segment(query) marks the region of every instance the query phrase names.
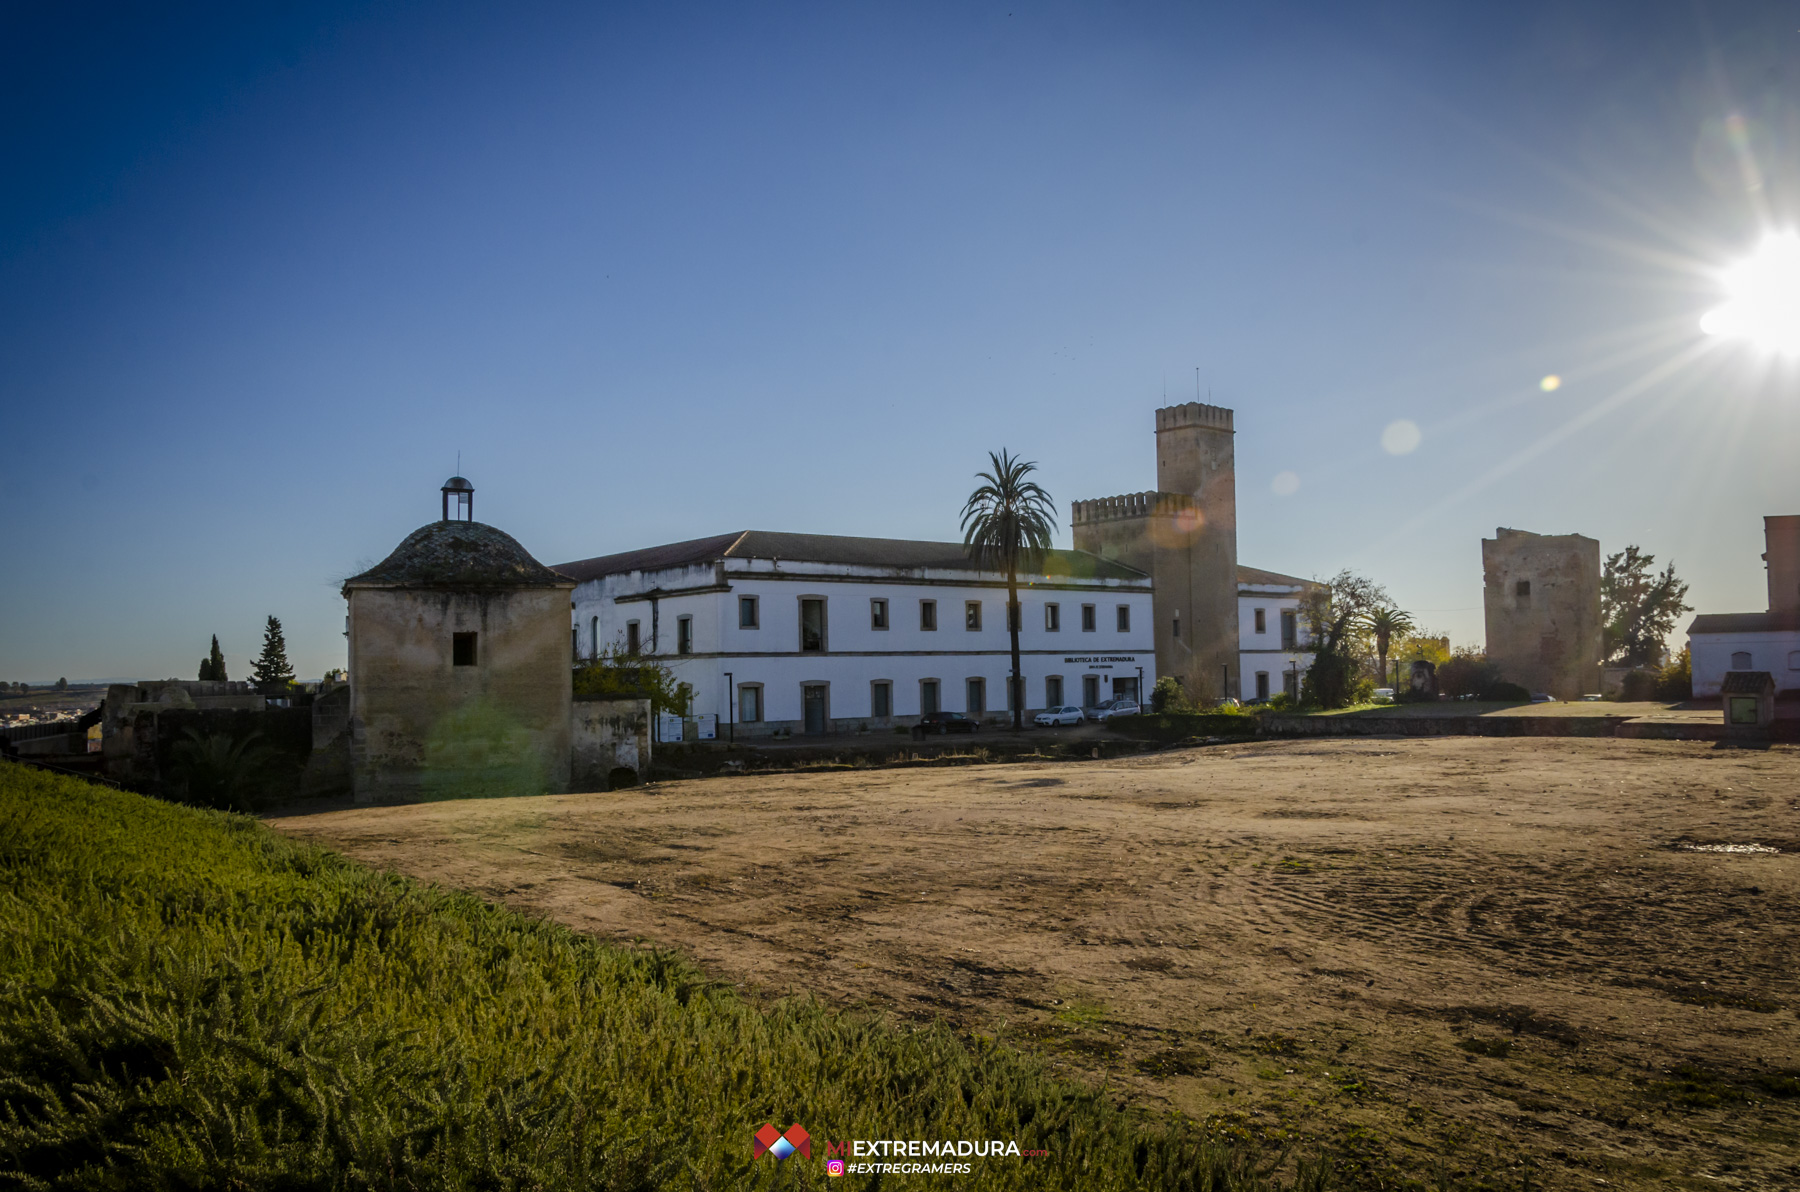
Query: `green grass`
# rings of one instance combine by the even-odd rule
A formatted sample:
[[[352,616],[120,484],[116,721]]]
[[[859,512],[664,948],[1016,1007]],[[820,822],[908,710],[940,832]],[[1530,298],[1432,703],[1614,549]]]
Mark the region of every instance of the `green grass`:
[[[623,949],[457,894],[366,869],[327,852],[283,839],[247,817],[187,808],[0,763],[0,1186],[34,1189],[571,1189],[887,1187],[879,1176],[825,1180],[826,1138],[1010,1139],[1049,1158],[978,1160],[965,1188],[1234,1189],[1339,1187],[1322,1160],[1301,1165],[1292,1185],[1273,1183],[1250,1166],[1260,1156],[1177,1120],[1152,1120],[1121,1108],[1107,1092],[1052,1079],[1039,1060],[997,1043],[795,1001],[760,1010],[669,954]],[[812,1159],[752,1159],[751,1133],[768,1122],[803,1124],[818,1141]]]

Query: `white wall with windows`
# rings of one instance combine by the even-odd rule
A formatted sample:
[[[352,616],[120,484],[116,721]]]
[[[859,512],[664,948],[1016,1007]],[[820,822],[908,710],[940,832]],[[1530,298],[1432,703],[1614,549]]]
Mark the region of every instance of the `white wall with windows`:
[[[1311,664],[1311,655],[1299,648],[1307,639],[1305,623],[1300,611],[1303,589],[1296,585],[1254,584],[1239,583],[1240,698],[1245,701],[1269,698],[1284,691],[1297,696],[1299,682]]]
[[[1009,720],[1010,641],[1004,581],[976,578],[968,572],[885,574],[881,568],[734,558],[700,565],[609,575],[579,584],[572,595],[575,654],[587,658],[610,646],[653,655],[693,690],[695,713],[713,713],[751,737],[783,727],[797,733],[903,725],[934,709]],[[1155,681],[1150,580],[1021,577],[1020,648],[1026,713],[1064,703],[1091,703],[1149,689]]]
[[[1778,691],[1800,689],[1800,630],[1766,629],[1741,632],[1715,633],[1690,632],[1689,641],[1692,675],[1692,691],[1695,698],[1715,698],[1719,696],[1724,675],[1729,670],[1767,671],[1772,674]]]

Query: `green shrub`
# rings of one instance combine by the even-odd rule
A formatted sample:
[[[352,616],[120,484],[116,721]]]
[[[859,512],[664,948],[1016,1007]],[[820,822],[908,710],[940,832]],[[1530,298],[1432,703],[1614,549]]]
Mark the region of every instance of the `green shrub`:
[[[1684,701],[1692,698],[1691,654],[1685,646],[1678,655],[1657,671],[1653,697],[1665,701]]]
[[[751,1134],[762,1122],[801,1123],[819,1138],[1010,1138],[1051,1158],[981,1162],[982,1188],[1265,1189],[1247,1149],[1228,1149],[1175,1122],[1153,1122],[1117,1108],[1111,1094],[1054,1080],[1038,1061],[992,1041],[965,1042],[943,1026],[912,1028],[794,1000],[762,1012],[668,953],[624,949],[458,894],[369,870],[316,848],[287,841],[247,817],[182,807],[0,762],[0,1168],[12,1186],[49,1189],[598,1189],[819,1187],[823,1159],[752,1160]],[[1331,1183],[1316,1163],[1303,1173],[1310,1189]]]
[[[1657,676],[1649,671],[1634,668],[1623,676],[1617,697],[1619,701],[1630,702],[1647,701],[1656,698]]]

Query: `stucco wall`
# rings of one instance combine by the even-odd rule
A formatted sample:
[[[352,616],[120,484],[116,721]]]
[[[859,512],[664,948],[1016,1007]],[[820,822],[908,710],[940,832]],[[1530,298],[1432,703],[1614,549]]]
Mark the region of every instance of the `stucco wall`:
[[[1717,698],[1725,672],[1734,669],[1769,671],[1774,677],[1778,690],[1800,689],[1800,631],[1768,630],[1759,632],[1690,634],[1693,697],[1698,698]],[[1739,668],[1732,667],[1732,655],[1739,652],[1751,654],[1750,665]]]
[[[571,700],[568,587],[456,592],[424,589],[352,588],[349,593],[352,761],[357,799],[562,792],[569,784]],[[477,664],[453,666],[453,633],[477,633]]]
[[[1535,692],[1547,692],[1564,701],[1600,691],[1600,543],[1580,535],[1542,535],[1502,528],[1494,539],[1482,540],[1487,658],[1499,667],[1504,678]],[[1528,595],[1518,592],[1521,582],[1531,585]]]
[[[573,702],[571,789],[578,791],[602,791],[613,789],[612,775],[615,770],[631,769],[640,781],[651,763],[650,705],[648,700],[616,699],[608,700],[578,699]]]

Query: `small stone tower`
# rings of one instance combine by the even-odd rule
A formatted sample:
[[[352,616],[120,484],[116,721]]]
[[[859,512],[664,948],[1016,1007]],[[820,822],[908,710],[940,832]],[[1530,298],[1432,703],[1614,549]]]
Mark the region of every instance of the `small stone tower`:
[[[1071,520],[1075,547],[1150,573],[1153,577],[1157,674],[1177,676],[1191,697],[1214,699],[1237,693],[1239,656],[1233,411],[1196,402],[1156,410],[1157,491],[1073,503]]]
[[[1763,556],[1767,568],[1768,608],[1771,613],[1800,613],[1800,515],[1773,515],[1764,517],[1766,550]]]
[[[1502,678],[1535,692],[1545,692],[1565,701],[1601,690],[1599,669],[1602,640],[1600,589],[1600,543],[1578,534],[1544,535],[1500,527],[1495,538],[1482,540],[1487,659],[1499,667]]]
[[[446,484],[444,518],[412,532],[383,562],[347,581],[352,789],[357,800],[557,792],[569,788],[572,702],[568,608],[575,582],[538,563],[511,535],[472,520],[472,485]]]

